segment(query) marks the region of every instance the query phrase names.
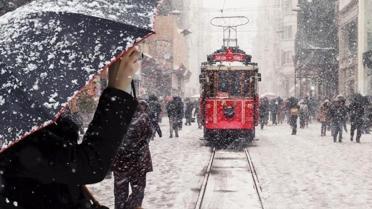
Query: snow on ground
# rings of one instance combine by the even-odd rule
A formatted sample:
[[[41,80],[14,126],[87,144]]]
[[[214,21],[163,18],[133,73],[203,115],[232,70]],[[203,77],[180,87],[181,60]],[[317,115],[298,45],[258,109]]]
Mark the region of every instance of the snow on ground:
[[[266,127],[263,131],[257,130],[258,141],[248,148],[255,165],[262,189],[265,209],[372,209],[372,135],[363,135],[361,145],[349,141],[349,134],[344,134],[343,143],[334,143],[329,133],[327,137],[320,137],[320,124],[314,123],[308,128],[299,130],[297,136],[290,136],[290,129],[287,124]],[[151,144],[151,149],[154,167],[154,172],[148,174],[148,178],[143,208],[190,209],[194,207],[203,177],[210,155],[209,147],[204,146],[204,142],[198,139],[202,136],[202,131],[197,129],[194,124],[190,127],[184,127],[179,138],[168,139],[168,121],[165,117],[162,126],[164,137],[155,139]],[[113,209],[113,179],[109,179],[90,187],[99,201]],[[252,178],[247,171],[247,178]]]
[[[184,126],[180,134],[180,138],[169,138],[168,118],[164,118],[161,126],[163,133],[163,138],[157,138],[150,143],[154,171],[148,174],[147,184],[143,208],[166,209],[189,209],[194,208],[199,192],[204,173],[209,160],[210,154],[209,148],[204,146],[204,142],[198,139],[202,136],[202,130],[198,129],[195,123],[191,126]],[[112,178],[89,187],[95,197],[99,200],[101,204],[108,206],[112,209],[114,208],[113,183],[113,178]]]
[[[217,150],[215,156],[212,166],[201,209],[240,209],[244,208],[251,209],[261,209],[259,199],[255,189],[253,179],[250,172],[251,172],[246,155],[243,151],[229,150]]]
[[[297,136],[291,136],[288,124],[283,125],[267,127],[263,131],[259,130],[258,135],[259,141],[255,142],[255,146],[249,148],[263,191],[265,209],[372,209],[372,135],[362,135],[361,145],[350,142],[349,134],[344,134],[343,143],[334,143],[328,131],[328,137],[320,137],[320,125],[316,123],[304,130],[300,129]]]

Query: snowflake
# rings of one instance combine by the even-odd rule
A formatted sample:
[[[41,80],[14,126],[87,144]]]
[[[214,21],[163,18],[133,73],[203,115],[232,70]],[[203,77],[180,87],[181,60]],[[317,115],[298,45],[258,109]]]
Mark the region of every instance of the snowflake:
[[[4,103],[5,105],[5,100],[2,95],[1,97],[0,95],[0,105],[1,107]]]

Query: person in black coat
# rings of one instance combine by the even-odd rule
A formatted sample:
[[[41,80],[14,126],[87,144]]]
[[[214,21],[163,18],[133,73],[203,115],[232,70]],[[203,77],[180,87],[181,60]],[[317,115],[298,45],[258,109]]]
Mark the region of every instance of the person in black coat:
[[[181,97],[177,96],[175,98],[174,96],[174,100],[176,105],[177,111],[176,109],[177,113],[177,118],[178,130],[182,130],[182,127],[183,123],[182,123],[184,116],[184,104]]]
[[[160,137],[162,137],[162,131],[159,125],[159,123],[161,120],[161,106],[159,102],[157,97],[155,95],[151,95],[148,100],[149,112],[149,116],[151,120],[152,124],[159,136]]]
[[[178,132],[179,125],[178,124],[178,112],[177,103],[175,99],[173,98],[172,100],[168,102],[166,107],[168,116],[169,118],[169,123],[170,127],[169,128],[170,132],[170,136],[168,137],[172,138],[173,136],[173,130],[175,133],[175,137],[179,137]]]
[[[362,134],[363,122],[365,109],[364,105],[363,96],[359,94],[355,94],[349,106],[349,113],[351,125],[350,134],[350,140],[353,141],[355,131],[357,131],[356,140],[357,143],[360,143],[360,139]]]
[[[186,101],[186,105],[185,114],[186,121],[185,125],[187,126],[187,125],[191,126],[192,114],[194,107],[194,105],[192,101],[189,100],[191,99],[187,99]]]
[[[136,112],[133,117],[132,121],[116,156],[113,163],[114,181],[115,209],[137,209],[141,208],[144,197],[144,195],[146,184],[146,173],[153,171],[153,167],[149,145],[151,139],[154,131],[148,113],[148,105],[145,101],[140,101]],[[129,185],[131,188],[131,195],[129,192]]]
[[[342,142],[342,133],[344,125],[344,123],[347,113],[347,108],[343,105],[343,101],[338,98],[335,98],[330,108],[329,116],[330,116],[332,130],[332,134],[334,142],[337,142],[337,136],[339,142]]]
[[[278,103],[277,99],[274,99],[270,101],[270,111],[272,123],[273,125],[277,125],[277,118],[278,110],[279,106],[278,108]]]
[[[0,155],[0,209],[80,209],[105,208],[97,203],[84,185],[100,182],[104,179],[117,150],[126,132],[137,105],[136,100],[125,91],[130,88],[131,78],[139,66],[137,61],[139,54],[136,48],[132,48],[122,59],[111,66],[109,73],[109,87],[103,91],[97,109],[81,144],[78,144],[78,126],[67,118],[61,117],[52,124],[35,132],[3,151]]]
[[[148,101],[149,108],[150,114],[151,119],[158,123],[162,120],[160,118],[161,116],[161,111],[162,113],[161,105],[158,99],[155,95],[150,95]]]
[[[267,124],[267,123],[269,115],[269,100],[265,97],[264,97],[260,99],[260,104],[259,108],[260,114],[259,113],[260,117],[260,121],[261,129],[263,129],[265,124],[266,126]]]

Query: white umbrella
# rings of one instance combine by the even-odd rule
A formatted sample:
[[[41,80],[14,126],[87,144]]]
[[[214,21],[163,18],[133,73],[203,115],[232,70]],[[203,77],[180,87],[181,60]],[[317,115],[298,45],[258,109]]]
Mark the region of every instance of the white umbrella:
[[[276,98],[277,96],[277,95],[271,92],[266,92],[262,94],[261,93],[261,97],[266,97],[270,99]]]

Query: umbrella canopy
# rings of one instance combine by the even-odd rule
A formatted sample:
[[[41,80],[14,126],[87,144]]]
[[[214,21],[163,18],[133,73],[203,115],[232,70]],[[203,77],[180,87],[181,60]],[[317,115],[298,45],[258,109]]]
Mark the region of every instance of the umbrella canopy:
[[[271,92],[266,92],[261,95],[259,96],[264,97],[266,97],[270,99],[273,99],[277,97],[277,95]]]
[[[290,107],[292,107],[297,106],[298,102],[299,102],[297,98],[293,97],[289,97],[291,98],[288,98],[288,104],[286,104]]]
[[[49,124],[54,120],[70,98],[77,94],[99,70],[108,65],[121,53],[134,44],[135,40],[142,39],[152,33],[153,17],[158,0],[107,0],[103,1],[81,0],[41,0],[33,2],[5,15],[0,18],[0,121],[0,145],[3,149],[17,140],[21,139],[29,133]]]

